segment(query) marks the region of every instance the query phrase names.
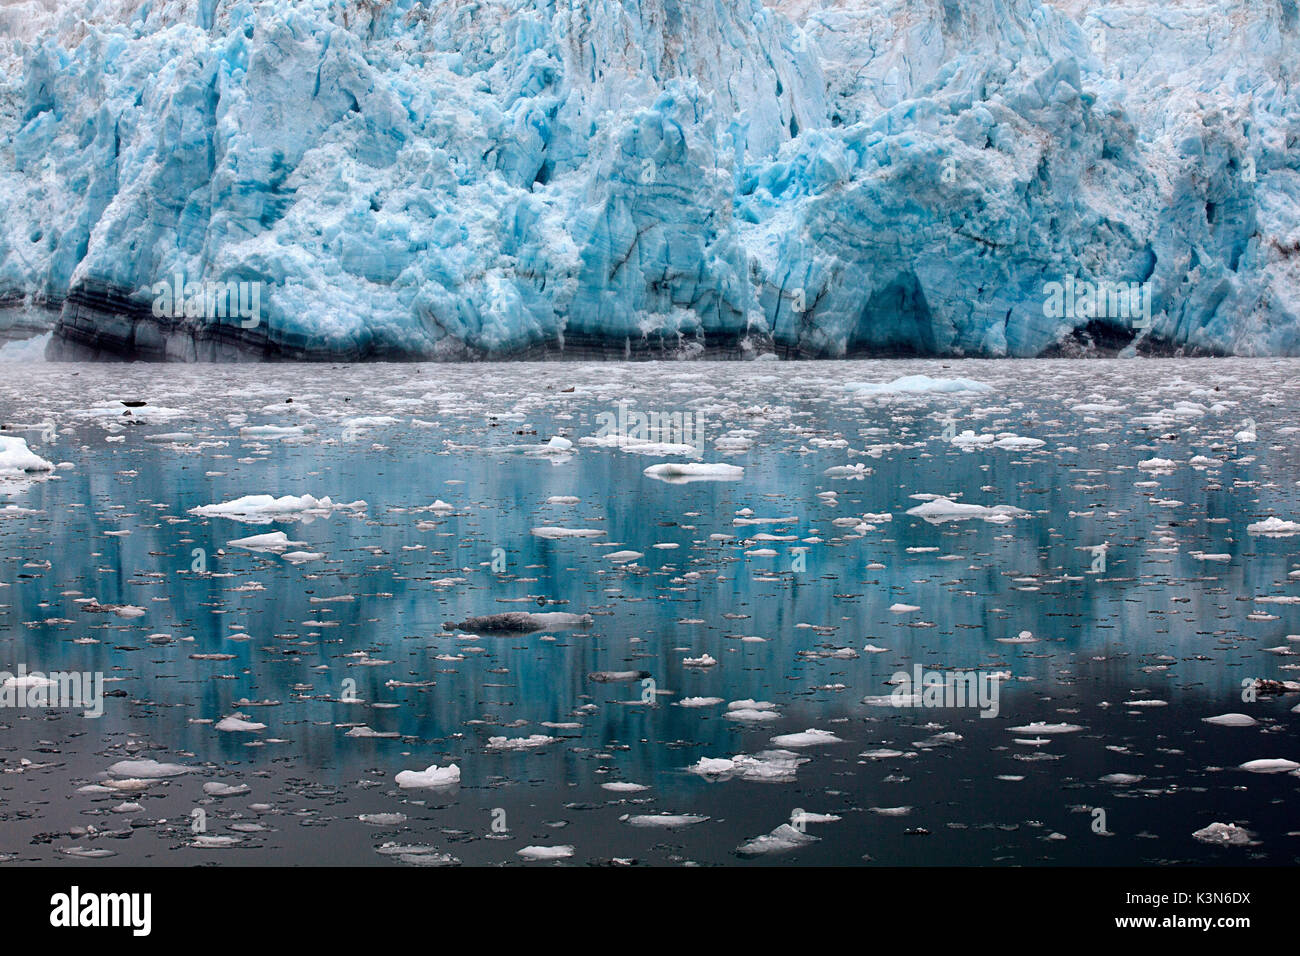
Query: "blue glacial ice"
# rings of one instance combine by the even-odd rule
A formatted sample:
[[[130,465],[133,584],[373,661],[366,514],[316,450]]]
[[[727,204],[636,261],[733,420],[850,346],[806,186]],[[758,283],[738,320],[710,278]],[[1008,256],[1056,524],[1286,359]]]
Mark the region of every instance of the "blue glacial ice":
[[[549,354],[807,356],[883,353],[1008,356],[1078,353],[1092,347],[1260,354],[1300,354],[1300,16],[1296,0],[1161,3],[1127,0],[442,0],[23,0],[0,7],[0,325],[53,328],[49,355],[155,358],[466,358]],[[262,291],[257,317],[155,314],[158,283],[256,283]],[[1045,310],[1045,286],[1065,281],[1143,284],[1150,318],[1084,308]]]

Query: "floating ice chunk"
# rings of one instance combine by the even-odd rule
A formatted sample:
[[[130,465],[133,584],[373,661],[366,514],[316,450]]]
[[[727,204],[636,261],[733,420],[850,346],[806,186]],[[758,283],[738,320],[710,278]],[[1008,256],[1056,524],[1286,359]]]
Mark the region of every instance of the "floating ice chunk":
[[[1171,460],[1157,457],[1141,461],[1137,466],[1140,470],[1156,472],[1162,472],[1171,471],[1177,468],[1177,463]]]
[[[503,736],[494,736],[489,738],[488,749],[503,751],[520,751],[538,748],[556,742],[558,738],[546,735],[534,734],[526,737],[510,738]]]
[[[625,815],[621,816],[620,820],[634,827],[672,829],[695,825],[710,820],[708,816],[689,814],[658,813],[660,814],[647,814]]]
[[[1192,833],[1193,838],[1201,842],[1214,845],[1235,846],[1252,845],[1255,841],[1253,835],[1250,831],[1234,824],[1227,824],[1216,822]]]
[[[920,606],[911,605],[900,603],[895,603],[889,607],[889,613],[902,614],[915,612],[920,610]]]
[[[322,552],[293,551],[280,555],[284,560],[292,564],[300,564],[323,559],[327,556]]]
[[[975,392],[980,393],[992,392],[992,387],[984,383],[969,379],[959,378],[934,378],[924,375],[911,375],[898,378],[886,383],[856,382],[845,383],[842,388],[862,396],[885,395]]]
[[[737,847],[736,853],[742,856],[754,856],[786,852],[817,842],[819,838],[797,829],[786,822],[767,834],[761,835]]]
[[[1127,785],[1137,783],[1144,779],[1143,775],[1117,772],[1105,775],[1100,778],[1100,782],[1111,784]]]
[[[161,762],[151,759],[127,760],[117,762],[110,766],[107,771],[111,776],[144,779],[158,779],[176,776],[191,772],[194,768],[178,764]]]
[[[1292,521],[1280,519],[1275,516],[1271,516],[1263,521],[1252,523],[1247,526],[1247,533],[1276,536],[1288,536],[1300,533],[1300,523]]]
[[[715,706],[724,702],[724,698],[701,696],[683,698],[673,705],[688,708],[702,708],[711,706]]]
[[[405,770],[396,774],[395,781],[399,787],[406,789],[450,787],[459,783],[461,779],[461,772],[457,764],[450,764],[442,769],[434,764],[422,771]]]
[[[786,783],[795,781],[799,765],[810,762],[808,758],[788,750],[767,750],[754,755],[739,754],[729,758],[702,758],[688,768],[690,772],[712,779],[738,779],[755,782]]]
[[[1300,763],[1282,758],[1264,758],[1249,761],[1240,765],[1240,769],[1258,773],[1272,773],[1289,772],[1300,769]]]
[[[15,436],[0,436],[0,477],[8,475],[22,475],[27,473],[53,471],[55,467],[52,463],[30,451],[24,438]]]
[[[221,797],[236,796],[246,794],[250,791],[250,787],[245,784],[238,784],[232,785],[219,782],[208,782],[203,784],[203,791],[207,796]]]
[[[242,838],[237,836],[202,834],[195,837],[190,846],[205,849],[222,849],[232,847],[242,842]]]
[[[355,512],[365,511],[367,505],[365,501],[335,504],[329,496],[318,499],[311,495],[295,496],[287,495],[277,498],[270,495],[249,495],[223,503],[190,508],[189,513],[205,517],[221,517],[249,523],[268,523],[272,521],[297,520],[330,514],[336,510]]]
[[[215,725],[215,730],[226,732],[254,732],[266,729],[267,724],[256,722],[251,722],[234,715],[224,718]]]
[[[1024,630],[1014,637],[995,638],[996,642],[1008,644],[1025,644],[1036,643],[1039,639],[1033,636],[1032,631]]]
[[[1034,722],[1029,724],[1006,728],[1010,731],[1020,733],[1045,734],[1060,734],[1076,732],[1082,730],[1082,726],[1065,722],[1052,724],[1044,722]]]
[[[1016,518],[1028,516],[1028,512],[1012,506],[1000,505],[990,507],[956,502],[942,496],[937,496],[905,512],[935,524],[952,521],[980,519],[993,523],[1006,523]]]
[[[575,537],[583,538],[603,536],[606,532],[596,529],[574,529],[551,526],[544,526],[531,529],[531,535],[546,539],[559,539]]]
[[[542,846],[538,845],[530,845],[516,851],[518,856],[527,861],[549,861],[569,858],[573,856],[575,851],[573,845]]]
[[[1227,713],[1222,715],[1201,719],[1206,723],[1218,726],[1231,727],[1247,727],[1257,725],[1258,721],[1248,715],[1237,713]]]
[[[406,815],[398,812],[392,812],[388,813],[360,814],[358,818],[361,822],[375,826],[395,826],[404,823],[407,819]]]
[[[303,546],[307,542],[291,540],[283,531],[277,531],[227,541],[227,545],[253,551],[264,551],[279,552],[291,547]]]
[[[782,748],[791,747],[797,748],[842,743],[843,739],[830,732],[818,729],[811,728],[801,732],[779,735],[771,737],[771,742]]]
[[[650,477],[670,483],[680,483],[709,480],[722,481],[733,481],[743,479],[744,469],[740,466],[718,463],[686,462],[684,463],[663,463],[650,466],[644,469],[643,473]]]
[[[1041,448],[1046,444],[1044,440],[1014,435],[1007,435],[998,438],[993,446],[1000,449],[1021,451]]]
[[[603,556],[608,560],[618,563],[627,563],[632,562],[644,556],[642,552],[630,550],[622,550],[614,552],[607,553]]]
[[[315,431],[315,427],[311,425],[285,426],[263,425],[240,427],[240,437],[276,439],[286,439],[303,437]]]
[[[682,662],[685,667],[707,668],[717,665],[718,661],[706,653],[701,656],[694,658],[684,658]]]
[[[614,781],[601,784],[601,788],[611,792],[626,793],[631,793],[642,792],[650,789],[648,786],[631,782],[623,781]]]

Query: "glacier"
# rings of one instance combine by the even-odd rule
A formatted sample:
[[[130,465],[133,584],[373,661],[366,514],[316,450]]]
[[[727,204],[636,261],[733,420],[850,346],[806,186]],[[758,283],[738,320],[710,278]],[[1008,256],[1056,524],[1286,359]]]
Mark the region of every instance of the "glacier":
[[[0,341],[48,332],[47,357],[196,361],[710,356],[826,358],[859,355],[1300,354],[1300,16],[1296,0],[768,0],[19,0],[0,6]],[[1047,286],[1067,281],[1140,284],[1149,292],[1150,318],[1045,308]],[[158,310],[158,286],[255,282],[262,291],[256,318]]]

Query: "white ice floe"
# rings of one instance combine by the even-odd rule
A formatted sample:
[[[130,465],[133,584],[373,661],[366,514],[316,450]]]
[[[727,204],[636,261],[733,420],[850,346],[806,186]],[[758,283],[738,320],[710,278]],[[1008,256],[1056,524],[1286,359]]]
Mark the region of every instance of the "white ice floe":
[[[739,754],[729,758],[701,758],[687,769],[691,772],[710,779],[738,779],[755,782],[785,783],[794,781],[799,767],[811,759],[784,749],[765,751],[753,755]]]
[[[254,551],[263,551],[280,552],[292,547],[299,547],[307,542],[291,540],[283,531],[277,531],[227,541],[228,546]]]
[[[1300,763],[1282,758],[1264,758],[1249,761],[1240,765],[1240,769],[1257,773],[1277,773],[1294,771],[1300,768]]]
[[[704,668],[708,668],[717,665],[718,661],[706,653],[699,657],[693,658],[688,657],[683,659],[682,664],[687,667]]]
[[[1247,526],[1247,533],[1275,536],[1288,536],[1300,534],[1300,522],[1280,519],[1275,516],[1271,516],[1263,521],[1252,523]]]
[[[52,463],[30,451],[24,438],[15,436],[0,436],[0,477],[25,475],[34,472],[53,471],[55,467]]]
[[[575,850],[572,845],[562,845],[550,846],[530,845],[516,851],[517,855],[528,861],[549,861],[569,858],[574,855]]]
[[[224,503],[201,506],[190,509],[189,513],[205,517],[220,517],[250,523],[268,523],[272,521],[303,520],[331,514],[335,511],[362,512],[367,508],[366,502],[360,500],[347,503],[334,503],[330,497],[316,498],[310,494],[301,496],[286,495],[278,498],[264,494],[244,496]]]
[[[1214,717],[1202,718],[1203,722],[1217,726],[1232,727],[1248,727],[1257,725],[1258,721],[1254,718],[1244,714],[1236,713],[1227,713]]]
[[[514,738],[508,738],[504,736],[494,736],[489,738],[488,748],[492,750],[517,751],[537,748],[554,742],[558,739],[549,735],[534,734],[526,737]]]
[[[672,829],[695,825],[709,820],[708,815],[660,813],[658,814],[647,814],[625,815],[621,816],[620,820],[634,827]]]
[[[1241,846],[1250,845],[1256,842],[1249,830],[1234,824],[1226,824],[1219,822],[1214,822],[1204,828],[1193,832],[1192,837],[1201,842],[1214,845],[1233,846]]]
[[[433,788],[449,787],[458,784],[461,779],[461,772],[457,764],[451,764],[440,769],[437,765],[432,765],[422,771],[406,770],[396,773],[395,780],[399,787],[406,789]]]
[[[794,747],[799,748],[840,743],[844,741],[831,732],[813,728],[804,731],[771,737],[771,742],[782,748]]]
[[[1023,630],[1013,637],[1007,637],[995,638],[996,642],[1007,644],[1027,644],[1039,642],[1029,630]]]
[[[191,772],[194,768],[178,764],[161,762],[151,759],[142,759],[138,760],[124,760],[115,763],[108,768],[108,772],[111,776],[144,779],[158,779],[182,775]]]
[[[1029,724],[1006,728],[1010,731],[1019,733],[1042,734],[1060,734],[1076,732],[1084,729],[1079,725],[1064,722],[1060,723],[1033,722]]]
[[[679,463],[672,462],[653,465],[644,469],[643,473],[650,477],[672,483],[712,480],[717,481],[729,481],[740,480],[744,474],[744,467],[720,463],[688,462]]]
[[[258,722],[252,722],[235,715],[224,718],[215,725],[216,730],[224,732],[254,732],[266,729],[266,724]]]
[[[554,540],[566,538],[578,538],[597,537],[605,534],[604,530],[592,529],[575,529],[552,526],[531,528],[531,534],[537,537]]]
[[[756,856],[790,851],[818,841],[819,838],[797,829],[786,822],[767,834],[761,835],[738,846],[735,852],[742,856]]]
[[[1015,507],[1006,505],[986,506],[956,502],[942,496],[937,496],[905,512],[931,523],[938,523],[974,519],[980,519],[993,523],[1005,523],[1017,518],[1027,516],[1028,512]]]
[[[924,375],[908,375],[884,383],[856,382],[845,383],[842,387],[861,396],[888,395],[918,395],[939,393],[944,394],[968,392],[984,393],[992,391],[992,387],[982,382],[963,378],[934,378]]]

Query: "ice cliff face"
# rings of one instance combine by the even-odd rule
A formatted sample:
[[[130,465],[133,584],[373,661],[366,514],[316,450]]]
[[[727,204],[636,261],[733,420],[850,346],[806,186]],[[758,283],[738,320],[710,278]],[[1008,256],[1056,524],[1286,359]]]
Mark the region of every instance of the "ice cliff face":
[[[1298,0],[1213,3],[1062,0],[704,0],[84,0],[66,5],[28,0],[0,7],[0,318],[57,314],[51,354],[190,359],[265,357],[335,358],[585,354],[841,355],[868,352],[1005,355],[1072,354],[1092,343],[1246,353],[1300,353],[1300,96],[1292,82],[1300,57]],[[1142,283],[1150,318],[1045,308],[1048,283]],[[185,284],[245,283],[261,293],[255,316],[154,308],[176,275]]]

